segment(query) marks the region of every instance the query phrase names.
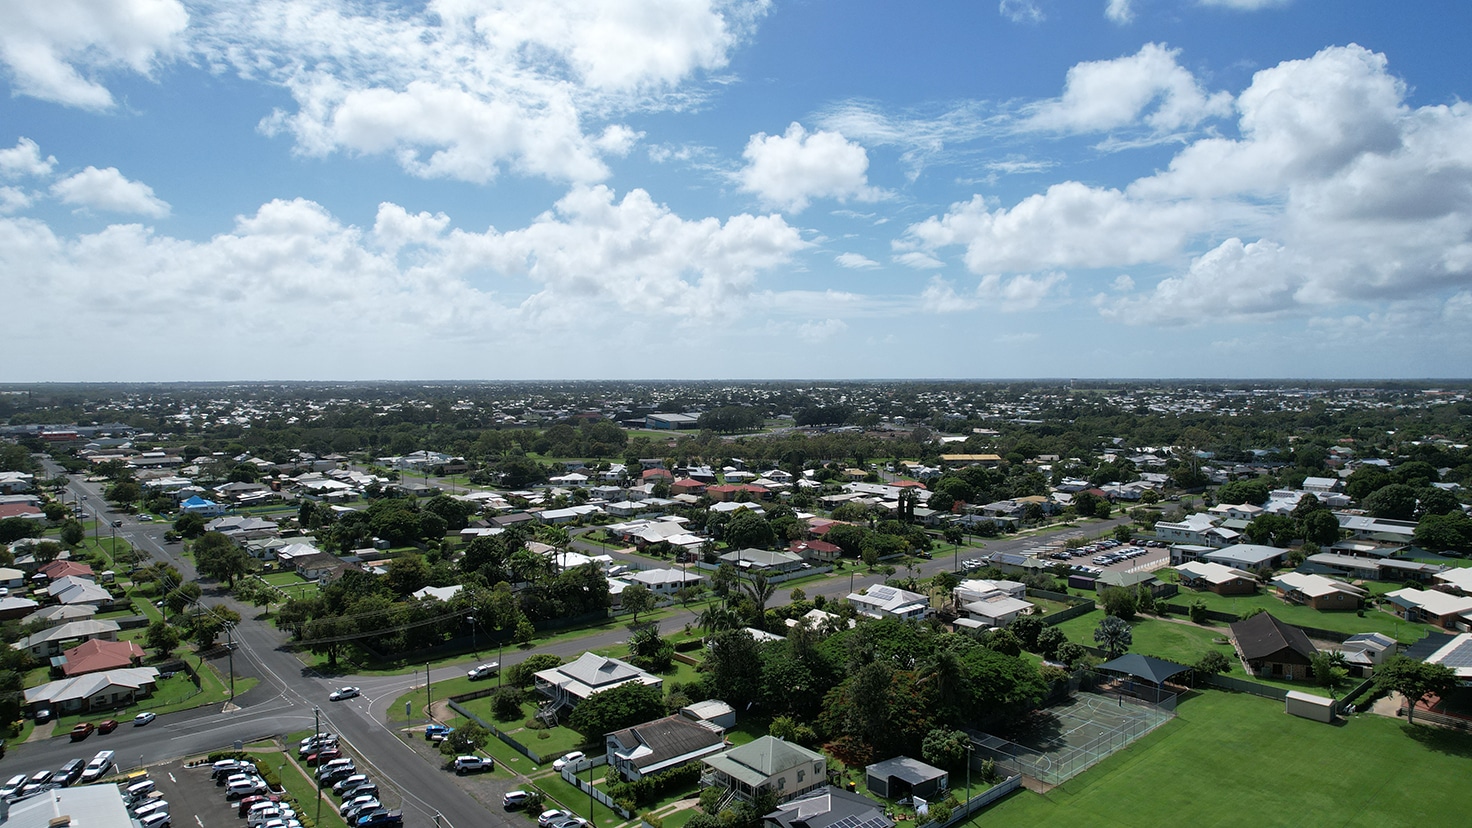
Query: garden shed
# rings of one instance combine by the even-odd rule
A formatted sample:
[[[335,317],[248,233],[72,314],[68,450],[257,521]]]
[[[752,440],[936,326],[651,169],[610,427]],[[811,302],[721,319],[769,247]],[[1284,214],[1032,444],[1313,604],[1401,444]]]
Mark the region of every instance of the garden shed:
[[[897,799],[909,796],[917,796],[929,799],[948,788],[948,772],[906,756],[899,756],[866,767],[866,785],[869,791],[887,799]]]

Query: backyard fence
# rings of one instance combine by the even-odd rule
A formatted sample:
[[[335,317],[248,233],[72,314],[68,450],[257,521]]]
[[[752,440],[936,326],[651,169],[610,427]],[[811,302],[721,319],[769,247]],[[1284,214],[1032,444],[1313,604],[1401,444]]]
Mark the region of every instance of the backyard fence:
[[[578,777],[577,772],[583,769],[607,764],[607,758],[605,754],[587,758],[576,765],[576,769],[570,764],[564,767],[560,773],[563,780],[577,787],[580,791],[590,794],[592,798],[603,804],[620,815],[626,820],[631,819],[635,816],[634,812],[626,810],[615,802],[607,793],[598,789],[591,782]]]
[[[448,700],[448,706],[457,713],[477,723],[501,741],[539,765],[543,764],[546,760],[506,733],[498,728],[494,724],[483,719],[463,706],[456,700],[463,697],[456,697]]]
[[[1429,723],[1460,730],[1472,730],[1472,721],[1464,718],[1436,713],[1424,710],[1417,710],[1412,720],[1415,723]],[[1405,716],[1409,710],[1403,705],[1398,711],[1398,715]]]
[[[1022,786],[1022,776],[1014,774],[981,793],[955,807],[949,820],[943,823],[935,821],[925,823],[917,828],[946,828],[969,818],[1010,794]]]
[[[1200,680],[1203,684],[1221,689],[1245,693],[1280,701],[1284,699],[1289,691],[1285,688],[1277,687],[1222,675],[1203,675]]]

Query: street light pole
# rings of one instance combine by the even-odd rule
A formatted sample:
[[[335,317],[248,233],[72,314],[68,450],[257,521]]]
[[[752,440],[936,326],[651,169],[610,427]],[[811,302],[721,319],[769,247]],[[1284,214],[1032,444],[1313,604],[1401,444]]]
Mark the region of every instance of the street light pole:
[[[233,662],[233,624],[227,624],[225,628],[227,635],[227,650],[230,687],[230,699],[232,703],[235,697]]]

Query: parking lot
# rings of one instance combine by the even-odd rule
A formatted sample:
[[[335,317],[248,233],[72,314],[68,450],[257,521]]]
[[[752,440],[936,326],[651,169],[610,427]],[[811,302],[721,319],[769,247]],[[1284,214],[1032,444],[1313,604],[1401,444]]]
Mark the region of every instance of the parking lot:
[[[1107,571],[1125,572],[1136,571],[1152,571],[1166,565],[1169,560],[1169,545],[1159,541],[1137,541],[1131,544],[1110,540],[1101,540],[1087,545],[1070,549],[1059,549],[1037,553],[1040,558],[1068,566],[1077,574],[1096,577]],[[989,566],[988,560],[980,558],[971,558],[962,562],[963,569],[970,574]]]

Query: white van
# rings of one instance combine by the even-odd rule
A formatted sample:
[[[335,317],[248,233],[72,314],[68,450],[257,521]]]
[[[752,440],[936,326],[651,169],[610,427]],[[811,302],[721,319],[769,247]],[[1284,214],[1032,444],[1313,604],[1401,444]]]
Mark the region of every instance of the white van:
[[[167,800],[161,799],[156,799],[139,806],[134,811],[135,816],[140,819],[156,813],[168,813],[169,809],[169,804]]]
[[[98,752],[88,764],[81,777],[83,783],[94,782],[106,775],[113,768],[114,750],[104,750]]]
[[[145,779],[130,785],[123,792],[125,797],[129,803],[134,803],[144,798],[154,791],[156,786],[153,780],[149,779]]]

